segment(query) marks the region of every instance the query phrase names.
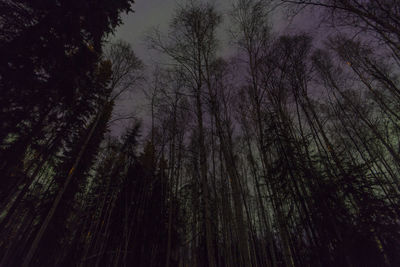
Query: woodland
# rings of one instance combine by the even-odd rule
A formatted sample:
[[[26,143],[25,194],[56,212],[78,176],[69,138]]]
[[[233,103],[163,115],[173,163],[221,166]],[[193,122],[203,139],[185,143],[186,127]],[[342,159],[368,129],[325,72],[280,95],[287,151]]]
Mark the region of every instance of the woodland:
[[[215,5],[202,1],[179,1],[166,31],[152,30],[146,37],[147,48],[157,53],[164,62],[153,69],[145,64],[127,41],[109,39],[122,23],[122,15],[135,10],[134,0],[0,0],[0,267],[52,266],[215,267],[340,267],[400,267],[400,0],[232,0],[229,12],[221,12]],[[329,29],[320,41],[305,32],[283,34],[272,31],[271,17],[278,7],[294,16],[306,10],[320,14],[318,23]],[[139,87],[143,88],[149,116],[124,119],[115,112],[121,100]],[[222,23],[229,25],[229,43],[220,42]],[[117,120],[129,120],[119,136],[112,133]],[[233,56],[224,56],[224,49],[235,51]]]

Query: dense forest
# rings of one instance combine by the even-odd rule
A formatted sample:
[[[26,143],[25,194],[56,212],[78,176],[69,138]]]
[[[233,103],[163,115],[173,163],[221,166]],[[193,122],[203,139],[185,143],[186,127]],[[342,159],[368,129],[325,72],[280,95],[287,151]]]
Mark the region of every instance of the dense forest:
[[[166,32],[155,29],[149,32],[145,41],[149,49],[159,56],[161,63],[156,66],[146,66],[128,42],[110,38],[122,21],[122,14],[134,11],[134,0],[0,0],[0,266],[73,266],[204,267],[385,266],[400,266],[400,1],[394,0],[233,0],[227,13],[204,1],[182,1],[177,5]],[[292,18],[305,10],[318,14],[326,34],[317,40],[306,32],[282,34],[273,30],[273,13],[279,9]],[[146,97],[135,102],[146,102],[149,116],[132,118],[119,116],[115,110],[128,93],[144,87]],[[112,133],[116,120],[130,120],[120,137]],[[221,42],[220,31],[229,32],[229,42]],[[224,56],[227,48],[235,52],[233,56]]]

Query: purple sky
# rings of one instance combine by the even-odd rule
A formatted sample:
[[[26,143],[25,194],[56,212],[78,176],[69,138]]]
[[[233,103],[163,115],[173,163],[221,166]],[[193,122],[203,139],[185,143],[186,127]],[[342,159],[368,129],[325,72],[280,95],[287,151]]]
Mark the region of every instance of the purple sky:
[[[148,50],[144,41],[145,34],[153,28],[158,26],[161,31],[166,32],[170,21],[174,13],[174,10],[177,4],[186,2],[184,0],[136,0],[133,8],[135,12],[123,15],[123,25],[117,28],[115,35],[112,39],[121,39],[131,44],[138,57],[144,62],[147,67],[146,73],[151,73],[152,67],[155,63],[152,51]],[[272,30],[278,33],[285,34],[301,31],[306,31],[316,37],[320,31],[317,30],[318,25],[316,16],[309,12],[305,14],[301,14],[291,21],[286,16],[283,8],[275,10],[271,18]],[[148,90],[145,85],[141,88],[137,88],[129,95],[123,97],[118,104],[117,112],[121,114],[136,113],[138,117],[145,118],[148,110],[143,92],[143,90]],[[217,10],[224,15],[223,24],[218,32],[218,36],[221,41],[223,47],[225,43],[226,45],[229,38],[228,29],[229,18],[226,16],[232,5],[235,0],[213,0],[207,1],[214,4]],[[120,122],[116,125],[112,126],[114,134],[119,134],[121,130],[127,126],[126,122]],[[229,54],[232,50],[221,51],[224,54]]]
[[[158,27],[162,30],[167,30],[169,22],[174,12],[174,8],[180,3],[184,3],[186,0],[136,0],[136,1],[133,7],[135,12],[123,16],[123,25],[118,28],[115,35],[115,38],[122,39],[131,43],[138,55],[141,55],[142,59],[146,61],[150,54],[143,41],[146,32],[154,27]],[[315,16],[310,12],[299,16],[291,22],[287,19],[282,9],[277,9],[271,18],[271,22],[274,30],[278,32],[290,32],[294,30],[305,30],[313,32],[317,25]],[[218,11],[222,12],[225,16],[235,0],[212,0],[207,2],[209,2],[214,4]],[[227,27],[226,23],[222,27],[221,32],[223,32]],[[228,22],[228,18],[225,17],[223,21]],[[225,40],[228,36],[220,36]]]

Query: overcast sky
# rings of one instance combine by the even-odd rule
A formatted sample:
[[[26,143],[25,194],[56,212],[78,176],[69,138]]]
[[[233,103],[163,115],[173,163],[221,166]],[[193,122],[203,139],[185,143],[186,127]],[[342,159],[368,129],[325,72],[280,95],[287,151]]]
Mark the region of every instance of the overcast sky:
[[[174,13],[175,7],[180,3],[184,3],[184,0],[136,0],[134,6],[133,5],[134,12],[122,15],[123,24],[119,27],[117,29],[113,38],[117,39],[121,39],[131,44],[137,56],[144,62],[147,67],[147,73],[150,73],[155,61],[152,56],[153,55],[152,51],[147,49],[144,39],[146,35],[152,28],[157,27],[162,31],[167,32],[169,23]],[[144,99],[143,90],[148,90],[145,84],[142,88],[138,88],[129,96],[125,96],[118,104],[117,113],[124,114],[132,112],[137,113],[137,116],[141,118],[146,118],[146,113],[148,108]],[[232,4],[232,0],[221,0],[217,1],[211,1],[219,11],[225,13]],[[114,125],[112,128],[115,134],[119,134],[121,129],[128,125],[124,122],[119,122],[118,125]]]
[[[186,0],[136,0],[133,6],[134,12],[122,15],[123,24],[115,31],[114,39],[121,39],[131,44],[136,54],[144,63],[147,67],[147,73],[149,73],[154,65],[153,55],[152,51],[148,50],[144,41],[145,34],[153,28],[158,26],[161,31],[166,32],[170,21],[174,13],[175,7],[180,3],[184,3]],[[313,36],[317,35],[317,20],[312,12],[298,16],[292,21],[288,19],[283,9],[277,9],[271,17],[271,23],[274,31],[284,34],[302,31],[306,31]],[[142,91],[149,88],[136,88],[135,92],[129,96],[125,96],[123,100],[118,103],[117,113],[126,113],[136,112],[139,117],[146,117],[146,108],[144,98]],[[227,32],[229,19],[225,16],[228,12],[233,4],[234,0],[212,0],[207,2],[213,3],[217,10],[224,15],[223,25],[219,31],[218,39],[222,39],[222,43],[226,43],[229,36]],[[123,123],[112,127],[114,129],[121,129],[128,125]],[[117,130],[117,134],[121,133]]]
[[[143,44],[144,33],[153,27],[159,27],[163,30],[167,29],[175,8],[180,3],[184,3],[186,0],[136,0],[133,6],[134,12],[123,15],[123,24],[116,31],[115,37],[125,40],[132,44],[139,55],[148,56],[148,52]],[[281,32],[290,32],[294,30],[314,30],[316,27],[316,21],[312,13],[309,12],[298,17],[289,24],[290,21],[287,19],[282,9],[278,9],[271,18],[271,22],[274,30]],[[225,15],[231,7],[234,1],[235,0],[210,0],[209,2],[213,4],[219,12]],[[229,20],[226,17],[225,22]]]
[[[136,0],[133,8],[135,12],[123,15],[123,24],[116,30],[115,38],[122,39],[132,44],[136,53],[141,56],[142,60],[146,63],[150,63],[151,51],[148,51],[143,40],[148,31],[155,27],[159,27],[161,31],[167,31],[169,23],[174,13],[175,7],[180,3],[184,3],[186,0]],[[215,0],[207,2],[213,3],[217,10],[225,14],[232,4],[234,0]]]

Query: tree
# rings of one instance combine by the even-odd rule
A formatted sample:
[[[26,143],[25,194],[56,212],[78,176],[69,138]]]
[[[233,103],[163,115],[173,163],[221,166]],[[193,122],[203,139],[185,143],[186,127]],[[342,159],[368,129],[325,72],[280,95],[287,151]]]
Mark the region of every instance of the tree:
[[[197,125],[196,133],[198,137],[197,155],[198,159],[203,206],[203,211],[208,262],[208,266],[215,266],[216,264],[212,233],[212,227],[210,207],[210,197],[208,185],[208,173],[207,158],[205,146],[205,137],[203,113],[203,104],[202,97],[204,90],[205,83],[203,78],[205,69],[209,67],[210,61],[215,52],[215,31],[221,19],[219,14],[215,12],[212,6],[205,4],[204,5],[192,2],[176,11],[176,14],[171,23],[171,33],[168,37],[168,43],[163,42],[160,35],[156,32],[154,36],[149,39],[151,45],[171,57],[171,59],[181,66],[182,74],[188,82],[190,93],[193,95]]]

